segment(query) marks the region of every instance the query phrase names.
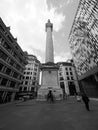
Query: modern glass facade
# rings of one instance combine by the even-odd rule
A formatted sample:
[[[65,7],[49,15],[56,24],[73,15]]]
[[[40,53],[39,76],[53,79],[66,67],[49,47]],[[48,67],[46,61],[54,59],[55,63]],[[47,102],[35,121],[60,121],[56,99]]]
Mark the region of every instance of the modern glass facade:
[[[69,36],[69,40],[70,46],[73,56],[73,57],[76,67],[79,76],[80,76],[88,71],[93,68],[97,66],[98,62],[98,1],[96,0],[81,0],[79,4],[77,12],[73,23],[71,31]]]
[[[93,83],[95,79],[96,84],[97,83],[98,73],[97,75],[98,69],[97,71],[98,61],[98,0],[80,0],[79,4],[74,20],[69,37],[69,42],[71,50],[73,57],[74,63],[76,67],[77,72],[80,80],[82,80],[88,77],[89,76],[93,75],[93,76],[94,80],[92,81]]]

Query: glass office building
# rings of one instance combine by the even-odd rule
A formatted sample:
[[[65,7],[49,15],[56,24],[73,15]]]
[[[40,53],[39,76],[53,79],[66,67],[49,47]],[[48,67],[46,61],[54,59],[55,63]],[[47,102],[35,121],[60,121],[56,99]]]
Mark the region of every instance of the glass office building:
[[[81,82],[85,91],[91,96],[98,96],[98,86],[97,88],[98,80],[98,44],[98,1],[96,0],[80,0],[79,4],[74,20],[69,36],[69,42],[71,50],[73,57],[74,62],[78,75],[80,81],[81,79]]]

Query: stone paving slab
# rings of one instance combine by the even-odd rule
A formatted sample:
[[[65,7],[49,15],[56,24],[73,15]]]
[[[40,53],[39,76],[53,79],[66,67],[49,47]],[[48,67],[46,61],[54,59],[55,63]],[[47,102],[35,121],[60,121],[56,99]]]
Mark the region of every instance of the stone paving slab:
[[[98,101],[90,101],[90,107],[91,111],[86,111],[84,104],[81,102],[77,102],[75,98],[69,98],[68,100],[62,101],[58,101],[52,104],[45,102],[38,102],[34,100],[32,100],[24,102],[11,104],[6,106],[0,107],[0,130],[97,130],[98,128]]]

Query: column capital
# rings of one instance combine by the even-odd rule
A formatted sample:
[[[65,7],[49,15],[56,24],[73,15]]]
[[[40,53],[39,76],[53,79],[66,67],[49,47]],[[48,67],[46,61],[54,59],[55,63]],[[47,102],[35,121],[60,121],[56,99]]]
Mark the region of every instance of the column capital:
[[[53,25],[50,21],[50,19],[48,19],[48,21],[45,26],[46,26],[46,31],[47,33],[47,28],[51,28],[51,32],[53,29]]]

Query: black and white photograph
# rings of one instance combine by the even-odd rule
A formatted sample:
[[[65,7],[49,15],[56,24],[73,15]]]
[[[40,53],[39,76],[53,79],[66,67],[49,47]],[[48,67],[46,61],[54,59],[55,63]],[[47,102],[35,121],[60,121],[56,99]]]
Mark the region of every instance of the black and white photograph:
[[[0,130],[98,130],[98,0],[0,0]]]

